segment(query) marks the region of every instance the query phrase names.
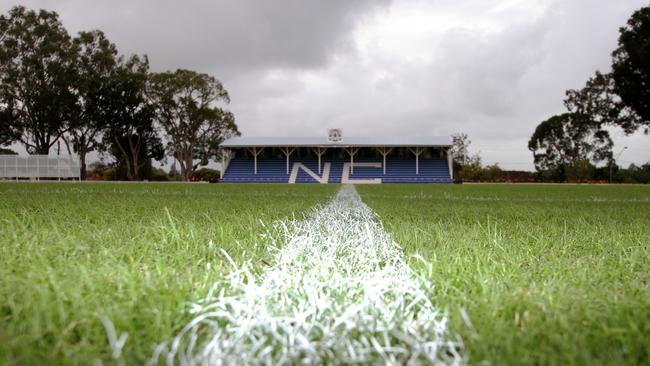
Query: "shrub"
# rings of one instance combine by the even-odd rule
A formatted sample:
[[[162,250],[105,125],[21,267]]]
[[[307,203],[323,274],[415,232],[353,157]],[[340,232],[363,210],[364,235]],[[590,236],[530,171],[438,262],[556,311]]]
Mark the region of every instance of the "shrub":
[[[220,173],[218,170],[207,168],[201,168],[192,173],[192,181],[202,181],[206,182],[215,183],[220,180]]]
[[[115,167],[99,162],[95,162],[90,164],[87,173],[87,180],[100,180],[104,181],[115,180],[117,175]]]
[[[10,149],[6,148],[0,148],[0,155],[18,155],[18,153]]]
[[[151,181],[169,181],[169,178],[167,172],[166,173],[163,169],[157,168],[152,168],[151,175]]]

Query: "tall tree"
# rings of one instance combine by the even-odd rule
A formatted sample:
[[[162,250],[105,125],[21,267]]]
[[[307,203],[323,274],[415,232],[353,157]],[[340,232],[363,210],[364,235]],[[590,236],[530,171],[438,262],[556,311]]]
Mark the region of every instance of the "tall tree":
[[[205,165],[209,159],[217,156],[219,144],[226,138],[238,133],[233,114],[221,108],[218,104],[229,103],[229,97],[221,82],[209,75],[180,69],[174,72],[159,73],[152,77],[151,94],[156,110],[157,121],[165,132],[168,143],[167,148],[170,154],[179,161],[182,176],[185,180],[189,180],[193,171],[199,164]],[[200,163],[195,166],[194,161],[198,159]]]
[[[626,26],[621,28],[618,43],[618,47],[613,53],[613,71],[614,89],[624,104],[636,112],[640,118],[635,125],[640,128],[644,128],[647,134],[650,129],[650,7],[644,7],[634,13],[628,21]]]
[[[125,60],[120,60],[119,65],[113,74],[106,94],[109,102],[107,124],[103,133],[103,148],[113,154],[118,164],[124,168],[127,180],[141,180],[141,171],[152,158],[159,160],[164,157],[164,150],[153,123],[154,111],[146,95],[149,73],[149,66],[147,57],[132,56]]]
[[[543,122],[537,127],[529,142],[528,147],[534,154],[535,164],[538,171],[559,170],[563,176],[567,167],[572,165],[579,160],[598,162],[612,158],[611,148],[613,144],[607,131],[601,130],[599,125],[593,122],[589,116],[577,113],[567,113],[560,115],[554,116]]]
[[[73,42],[76,54],[75,68],[76,72],[76,81],[74,90],[77,98],[76,108],[67,129],[64,139],[72,143],[75,152],[79,155],[81,166],[81,179],[86,179],[86,157],[88,153],[96,149],[100,144],[99,135],[108,123],[111,116],[111,102],[108,98],[111,93],[111,79],[115,75],[118,58],[116,46],[109,41],[101,31],[92,31],[90,32],[80,32]]]
[[[74,81],[72,44],[69,36],[59,20],[57,13],[43,10],[36,12],[17,5],[6,15],[0,16],[0,105],[12,110],[5,115],[10,117],[9,122],[14,129],[20,132],[19,138],[29,153],[48,154],[50,148],[62,135],[75,103],[75,98],[71,87]]]
[[[566,93],[565,105],[569,112],[588,116],[591,121],[602,128],[609,126],[616,126],[620,127],[628,134],[633,133],[638,127],[641,122],[639,115],[632,109],[624,104],[622,100],[616,93],[614,80],[611,74],[606,74],[596,71],[595,76],[589,79],[584,88],[579,90],[568,90]]]

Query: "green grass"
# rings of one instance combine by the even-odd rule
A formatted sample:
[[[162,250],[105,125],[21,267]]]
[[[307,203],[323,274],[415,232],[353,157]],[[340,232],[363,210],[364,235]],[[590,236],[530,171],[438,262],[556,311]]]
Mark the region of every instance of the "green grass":
[[[420,254],[432,263],[436,285],[434,302],[448,309],[452,331],[461,336],[472,365],[487,361],[495,365],[650,364],[650,186],[463,185],[459,186],[387,185],[357,187],[364,200],[373,208],[407,254]],[[129,333],[121,359],[127,364],[141,364],[151,356],[153,344],[172,338],[193,316],[186,311],[189,303],[205,295],[209,286],[230,269],[218,248],[224,248],[238,262],[250,259],[261,269],[271,260],[260,236],[265,230],[262,224],[297,214],[332,196],[339,186],[135,184],[30,184],[1,183],[0,188],[0,364],[90,364],[98,360],[106,364],[113,363],[101,316],[106,316],[114,323],[118,333]],[[425,268],[415,260],[411,261],[417,271]],[[465,311],[471,324],[462,317]]]
[[[366,202],[379,214],[387,229],[403,247],[407,254],[419,253],[432,263],[436,285],[436,302],[448,310],[452,329],[462,337],[472,364],[487,361],[494,365],[650,364],[650,186],[594,186],[490,185],[418,186],[362,186],[357,189]],[[471,323],[462,319],[464,310]]]
[[[118,333],[128,332],[122,358],[127,364],[142,364],[152,355],[152,344],[167,340],[192,318],[186,311],[188,303],[205,295],[209,286],[230,267],[218,249],[223,248],[238,262],[249,259],[263,267],[268,251],[260,244],[260,235],[265,229],[259,222],[269,223],[309,209],[318,202],[324,202],[337,190],[337,186],[258,186],[161,184],[27,184],[0,183],[0,364],[91,364],[97,360],[109,365],[112,360],[105,330],[99,318],[105,315],[114,323]]]

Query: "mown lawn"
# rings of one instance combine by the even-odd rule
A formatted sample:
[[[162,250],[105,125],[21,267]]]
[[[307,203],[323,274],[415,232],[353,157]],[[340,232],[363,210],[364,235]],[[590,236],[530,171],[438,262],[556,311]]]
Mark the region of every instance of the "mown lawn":
[[[118,334],[129,334],[119,360],[127,364],[142,364],[151,356],[154,344],[169,339],[192,318],[187,305],[204,296],[211,284],[231,268],[219,249],[224,248],[238,263],[249,259],[263,269],[272,259],[260,236],[265,230],[264,225],[302,212],[330,198],[340,186],[133,184],[28,184],[0,183],[0,364],[114,364],[102,317],[112,320]],[[462,337],[471,365],[487,361],[493,365],[650,364],[650,186],[534,186],[464,185],[460,186],[388,185],[356,187],[365,202],[369,204],[408,254],[419,254],[432,263],[436,285],[435,302],[449,311],[451,331]],[[410,262],[416,270],[427,270],[417,259]]]
[[[113,322],[118,334],[129,333],[120,360],[126,364],[143,364],[152,355],[153,345],[172,336],[191,319],[187,305],[205,295],[212,283],[230,268],[219,248],[224,248],[238,263],[248,259],[261,264],[269,254],[259,237],[265,230],[263,225],[301,212],[327,200],[337,190],[337,186],[294,186],[147,184],[0,183],[0,364],[19,365],[113,363],[106,331],[100,319],[105,317]]]
[[[407,254],[419,254],[431,262],[437,289],[434,301],[448,310],[451,320],[451,329],[463,338],[471,365],[486,361],[495,365],[599,365],[650,364],[650,186],[463,185],[459,186],[414,186],[361,186],[356,188],[367,203],[378,212],[387,229],[403,247]],[[424,270],[417,260],[412,260],[412,265]]]

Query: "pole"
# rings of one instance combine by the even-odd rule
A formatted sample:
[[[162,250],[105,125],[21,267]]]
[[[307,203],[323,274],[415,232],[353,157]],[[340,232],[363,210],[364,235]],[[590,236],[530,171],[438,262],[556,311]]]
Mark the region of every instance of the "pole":
[[[415,155],[416,159],[416,175],[419,175],[419,155],[424,151],[423,148],[419,147],[418,147],[414,149],[416,150],[410,149],[409,150]]]
[[[452,180],[453,178],[453,160],[451,152],[451,148],[447,149],[447,159],[449,172],[449,176]]]

